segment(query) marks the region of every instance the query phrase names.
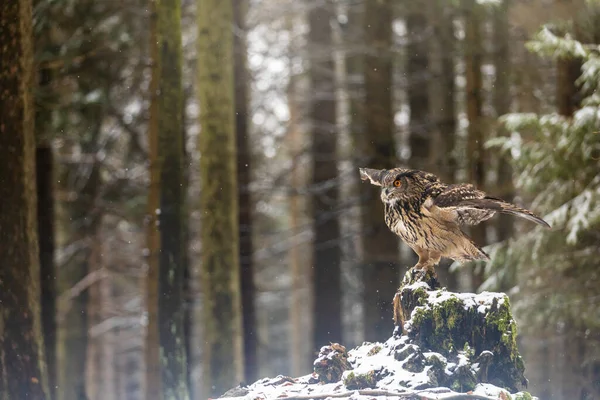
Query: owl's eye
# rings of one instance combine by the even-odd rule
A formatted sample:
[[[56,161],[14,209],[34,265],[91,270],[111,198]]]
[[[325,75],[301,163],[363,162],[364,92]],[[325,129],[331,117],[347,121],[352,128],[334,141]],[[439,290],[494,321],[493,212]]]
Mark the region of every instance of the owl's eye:
[[[400,187],[401,185],[401,180],[398,179],[394,181],[393,184],[394,187]]]

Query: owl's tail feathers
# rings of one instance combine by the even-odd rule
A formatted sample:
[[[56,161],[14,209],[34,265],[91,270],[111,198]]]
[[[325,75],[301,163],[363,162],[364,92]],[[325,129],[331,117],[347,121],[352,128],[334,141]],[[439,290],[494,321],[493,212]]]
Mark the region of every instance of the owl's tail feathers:
[[[510,203],[502,201],[498,201],[500,207],[499,212],[516,216],[523,218],[538,224],[546,228],[551,229],[551,226],[545,221],[541,218],[530,211],[526,209],[522,208]]]
[[[536,223],[549,229],[552,227],[549,224],[541,218],[528,210],[507,202],[503,200],[491,197],[486,197],[479,199],[468,199],[461,204],[470,206],[475,208],[492,210],[501,213],[508,214],[520,217]]]

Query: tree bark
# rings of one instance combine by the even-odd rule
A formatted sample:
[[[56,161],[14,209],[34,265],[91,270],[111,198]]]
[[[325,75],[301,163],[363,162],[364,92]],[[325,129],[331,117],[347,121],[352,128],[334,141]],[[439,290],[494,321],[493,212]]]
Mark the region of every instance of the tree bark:
[[[366,48],[369,49],[365,57],[363,70],[365,87],[364,110],[361,116],[364,122],[364,130],[360,140],[364,153],[366,163],[363,167],[388,169],[395,167],[397,163],[392,104],[392,57],[391,53],[393,12],[391,0],[366,2],[363,22]],[[398,247],[398,240],[385,225],[383,217],[383,205],[379,197],[379,189],[370,185],[360,187],[366,194],[366,200],[362,203],[361,218],[362,223],[364,302],[364,319],[365,341],[384,341],[393,332],[392,307],[391,301],[398,286],[400,269]]]
[[[243,379],[243,356],[239,253],[238,208],[237,188],[234,86],[233,62],[232,1],[198,0],[199,31],[198,78],[201,132],[199,140],[201,185],[200,204],[201,217],[202,265],[201,281],[204,299],[204,313],[205,341],[204,356],[205,386],[209,391],[204,398],[219,395]]]
[[[309,24],[308,47],[311,54],[309,76],[311,90],[310,107],[309,113],[312,126],[312,192],[311,196],[313,227],[313,305],[314,325],[313,336],[316,349],[331,342],[341,342],[341,251],[339,246],[340,232],[337,216],[338,190],[336,112],[334,84],[334,64],[332,52],[332,36],[331,21],[333,17],[333,2],[328,0],[314,6],[309,12],[308,19]]]
[[[466,110],[468,121],[467,158],[468,167],[467,180],[480,189],[485,190],[485,162],[484,145],[486,138],[483,123],[483,105],[482,74],[481,70],[483,54],[483,49],[481,27],[481,6],[477,4],[475,0],[463,0],[462,3],[465,21],[464,57],[466,81]],[[480,246],[487,244],[487,237],[486,226],[481,224],[471,228],[472,238]],[[478,289],[484,281],[483,269],[473,269],[471,276],[472,291]]]
[[[0,400],[25,399],[39,400],[46,399],[48,393],[40,312],[40,269],[36,214],[37,204],[36,193],[35,148],[33,101],[31,91],[33,86],[32,13],[31,1],[19,0],[0,4],[0,87],[2,91],[0,98],[0,196],[2,203],[0,210],[0,235],[2,243],[0,247],[0,302],[2,306],[0,317]]]
[[[160,244],[160,233],[158,221],[160,202],[160,173],[158,155],[158,88],[160,68],[160,56],[158,42],[156,0],[150,0],[151,11],[150,20],[150,39],[149,43],[151,64],[151,77],[149,91],[150,104],[149,108],[148,137],[148,152],[149,174],[150,179],[148,193],[145,222],[147,254],[146,252],[147,274],[145,281],[147,321],[145,343],[145,365],[146,369],[145,378],[144,398],[148,400],[160,400],[162,392],[159,351],[160,347],[158,328],[158,302],[159,296],[158,285]]]
[[[184,272],[183,224],[185,203],[183,166],[182,121],[183,93],[182,88],[182,50],[181,27],[181,7],[180,0],[161,0],[157,5],[157,27],[160,64],[159,70],[158,127],[158,147],[160,194],[159,223],[160,235],[160,249],[158,283],[158,330],[160,342],[160,358],[163,400],[184,400],[190,398],[187,383],[187,364],[185,347],[183,282]]]
[[[250,193],[251,173],[251,150],[248,125],[248,92],[249,78],[247,70],[246,17],[248,4],[247,0],[233,0],[234,20],[234,69],[235,91],[235,120],[237,152],[237,169],[239,212],[238,223],[240,246],[240,272],[244,344],[245,382],[254,382],[257,378],[258,361],[257,356],[258,341],[256,323],[255,295],[256,291],[254,280],[252,228],[252,212],[253,206]]]

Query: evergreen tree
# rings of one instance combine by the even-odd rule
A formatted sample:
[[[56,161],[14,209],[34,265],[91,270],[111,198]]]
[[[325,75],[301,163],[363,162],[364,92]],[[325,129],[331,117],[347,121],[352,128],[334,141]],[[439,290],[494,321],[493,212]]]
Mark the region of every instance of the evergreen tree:
[[[545,351],[558,351],[557,346],[563,346],[568,351],[560,357],[563,366],[561,370],[569,376],[553,384],[553,390],[546,390],[548,382],[540,382],[542,392],[562,398],[585,399],[597,397],[600,392],[599,379],[600,363],[600,315],[596,306],[599,281],[598,270],[597,244],[600,233],[600,180],[598,175],[600,148],[600,116],[598,112],[600,101],[597,92],[600,87],[600,58],[598,54],[598,43],[583,43],[547,27],[542,30],[528,46],[534,52],[566,62],[573,61],[583,64],[580,75],[576,82],[576,92],[582,99],[580,108],[572,108],[572,114],[565,115],[565,100],[558,101],[556,114],[509,114],[502,119],[512,136],[491,140],[490,146],[501,146],[512,158],[512,164],[517,175],[516,186],[533,198],[533,208],[545,215],[545,219],[553,226],[552,230],[535,229],[525,235],[493,247],[491,268],[494,272],[487,282],[490,288],[505,273],[504,269],[516,268],[519,290],[514,297],[517,316],[524,322],[520,325],[523,337],[535,335],[537,344],[541,336],[556,338]],[[544,364],[532,368],[548,368]],[[571,89],[565,93],[576,93]]]

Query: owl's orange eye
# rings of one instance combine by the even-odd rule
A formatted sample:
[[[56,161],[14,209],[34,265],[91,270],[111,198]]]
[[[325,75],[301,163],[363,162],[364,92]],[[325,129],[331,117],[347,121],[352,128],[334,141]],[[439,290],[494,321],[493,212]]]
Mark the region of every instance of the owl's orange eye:
[[[398,178],[398,180],[395,180],[393,183],[393,184],[395,187],[399,187],[401,186],[401,182]]]

